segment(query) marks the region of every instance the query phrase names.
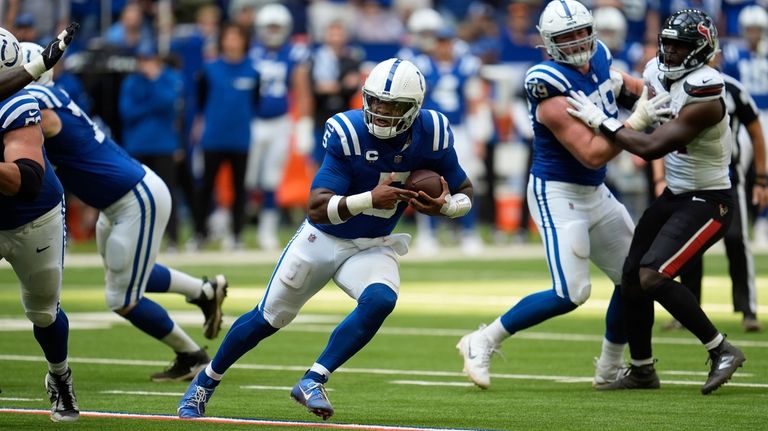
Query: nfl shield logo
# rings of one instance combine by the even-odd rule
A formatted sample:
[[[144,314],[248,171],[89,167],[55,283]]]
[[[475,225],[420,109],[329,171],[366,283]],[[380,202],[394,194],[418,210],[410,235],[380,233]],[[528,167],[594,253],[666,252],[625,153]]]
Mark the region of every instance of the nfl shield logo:
[[[394,163],[401,163],[403,159],[403,156],[401,155],[396,155],[394,158]]]
[[[313,233],[311,233],[308,237],[308,241],[311,243],[315,242],[315,241],[317,238],[315,234]]]

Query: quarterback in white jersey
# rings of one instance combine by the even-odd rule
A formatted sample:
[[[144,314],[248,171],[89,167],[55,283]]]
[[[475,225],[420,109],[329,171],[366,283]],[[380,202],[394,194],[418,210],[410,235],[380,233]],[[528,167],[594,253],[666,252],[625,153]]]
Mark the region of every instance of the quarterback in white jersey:
[[[656,117],[660,111],[673,117],[649,133],[630,130],[604,114],[583,95],[573,94],[569,113],[602,132],[604,136],[620,147],[649,160],[664,156],[667,187],[662,194],[644,213],[638,224],[623,271],[622,290],[627,319],[628,339],[632,359],[629,371],[624,377],[602,389],[659,389],[660,383],[654,367],[651,344],[654,300],[658,302],[699,339],[709,353],[711,368],[701,392],[707,395],[728,381],[745,360],[743,353],[724,339],[702,310],[692,292],[673,279],[694,259],[725,235],[732,218],[734,201],[728,171],[731,149],[729,118],[726,110],[724,81],[719,73],[706,65],[718,51],[717,31],[711,18],[700,10],[686,9],[675,13],[666,20],[660,31],[658,59],[648,64],[644,76],[658,100],[669,100],[669,106],[642,104],[636,108]]]

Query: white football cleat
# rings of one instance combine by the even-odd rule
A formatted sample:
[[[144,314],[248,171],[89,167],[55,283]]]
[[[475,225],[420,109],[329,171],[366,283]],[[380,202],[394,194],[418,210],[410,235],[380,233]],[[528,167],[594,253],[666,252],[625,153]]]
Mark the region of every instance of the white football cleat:
[[[490,385],[490,380],[489,369],[491,356],[495,353],[499,353],[499,344],[495,344],[481,332],[485,325],[482,325],[479,329],[462,337],[456,346],[464,360],[464,366],[463,370],[470,380],[482,389],[487,389]]]
[[[594,378],[592,384],[594,388],[610,384],[621,378],[625,373],[628,367],[623,361],[619,362],[610,362],[601,358],[594,358],[593,362],[596,369]]]

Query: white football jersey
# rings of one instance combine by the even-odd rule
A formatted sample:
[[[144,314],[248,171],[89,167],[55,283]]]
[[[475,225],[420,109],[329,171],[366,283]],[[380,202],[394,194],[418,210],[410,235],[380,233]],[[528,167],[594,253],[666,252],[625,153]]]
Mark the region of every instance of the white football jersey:
[[[683,149],[669,153],[664,158],[666,182],[670,190],[676,194],[700,190],[721,190],[730,188],[729,167],[732,148],[728,113],[717,124],[704,130]],[[664,74],[658,68],[658,60],[654,58],[646,64],[643,77],[646,84],[650,84],[655,94],[670,93],[673,116],[677,114],[686,105],[725,98],[725,87],[723,78],[718,71],[705,65],[672,83],[668,90],[664,84]]]

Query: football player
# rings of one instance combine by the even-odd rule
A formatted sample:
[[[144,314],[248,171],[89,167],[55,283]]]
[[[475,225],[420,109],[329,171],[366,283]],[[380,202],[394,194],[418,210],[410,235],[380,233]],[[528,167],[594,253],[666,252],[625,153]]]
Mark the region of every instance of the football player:
[[[25,88],[40,104],[46,150],[63,185],[85,203],[101,211],[96,228],[97,245],[106,273],[106,300],[109,307],[141,330],[170,347],[177,355],[169,369],[151,375],[153,381],[188,380],[210,361],[207,353],[172,320],[164,308],[144,296],[144,292],[172,292],[186,295],[187,301],[200,307],[205,317],[204,334],[207,338],[216,338],[221,326],[221,305],[226,294],[227,282],[222,274],[211,280],[195,278],[176,270],[154,263],[170,213],[171,197],[167,187],[155,173],[132,158],[94,123],[64,91],[54,86],[50,74],[43,74],[36,82]],[[32,50],[23,56],[34,62],[42,49],[39,45],[27,44]]]
[[[330,375],[369,342],[396,305],[400,282],[398,256],[408,252],[409,235],[391,233],[409,203],[422,213],[456,218],[466,214],[471,208],[472,184],[459,164],[454,148],[454,139],[447,117],[436,111],[420,109],[424,98],[425,84],[423,76],[411,62],[392,58],[373,67],[363,87],[364,108],[336,114],[327,121],[323,143],[327,153],[312,183],[307,219],[300,227],[280,258],[267,287],[265,295],[254,309],[237,319],[225,337],[211,364],[198,374],[179,403],[178,414],[184,418],[201,417],[223,375],[240,357],[293,320],[302,306],[332,279],[358,306],[335,328],[324,351],[291,391],[291,397],[318,416],[327,419],[335,413],[324,389]],[[401,188],[409,173],[418,169],[432,169],[442,176],[443,194],[436,199]]]
[[[606,163],[622,151],[566,113],[568,91],[580,90],[601,105],[600,112],[613,119],[618,115],[617,99],[630,106],[642,89],[642,82],[610,69],[612,58],[606,46],[596,38],[593,27],[593,17],[588,9],[576,0],[554,0],[547,5],[540,16],[538,28],[551,59],[531,67],[525,75],[525,85],[534,134],[533,159],[527,191],[529,209],[542,237],[552,281],[552,288],[527,296],[489,325],[464,336],[457,346],[464,359],[464,371],[475,384],[484,389],[490,386],[489,366],[491,357],[502,341],[514,334],[551,318],[574,310],[588,299],[591,291],[590,260],[609,277],[615,286],[606,314],[606,330],[593,384],[599,386],[616,380],[624,365],[623,354],[626,339],[620,295],[621,270],[631,242],[634,225],[626,209],[605,186]],[[639,110],[628,121],[641,130],[649,121]]]
[[[670,106],[662,108],[674,117],[648,134],[639,129],[631,130],[608,116],[583,94],[573,93],[568,112],[599,132],[597,139],[610,142],[648,160],[664,157],[666,188],[645,212],[639,222],[623,269],[622,284],[631,357],[630,368],[621,378],[600,389],[651,389],[660,387],[652,353],[651,340],[655,300],[697,337],[708,351],[711,368],[701,393],[707,395],[728,381],[745,360],[744,354],[726,340],[704,313],[693,294],[683,285],[673,280],[692,261],[725,235],[732,220],[734,202],[728,168],[731,160],[731,134],[725,99],[725,86],[721,73],[707,65],[718,50],[717,30],[711,18],[700,10],[684,9],[673,14],[664,21],[659,36],[658,56],[646,65],[643,78],[658,96],[666,96]]]
[[[251,141],[245,180],[246,188],[251,191],[258,190],[263,194],[257,236],[257,242],[262,249],[273,250],[280,246],[277,234],[279,219],[275,198],[275,192],[282,179],[290,148],[289,141],[292,129],[297,151],[303,154],[309,154],[313,148],[313,121],[311,115],[312,94],[309,76],[309,50],[305,45],[288,42],[292,27],[292,16],[283,4],[273,3],[262,6],[256,17],[256,28],[258,43],[252,47],[249,55],[259,75],[259,101],[252,124]],[[299,121],[292,127],[289,112],[289,91],[296,105]]]
[[[43,149],[43,136],[40,129],[40,106],[30,94],[21,90],[0,102],[0,147],[3,153],[0,161],[0,257],[8,261],[21,283],[21,297],[26,316],[33,324],[33,332],[49,365],[44,384],[52,402],[50,420],[70,422],[79,419],[79,410],[73,388],[72,373],[68,365],[68,318],[59,304],[65,242],[63,189]],[[18,41],[10,32],[0,27],[0,71],[11,69],[22,70],[22,55]]]

